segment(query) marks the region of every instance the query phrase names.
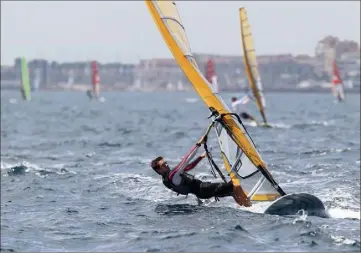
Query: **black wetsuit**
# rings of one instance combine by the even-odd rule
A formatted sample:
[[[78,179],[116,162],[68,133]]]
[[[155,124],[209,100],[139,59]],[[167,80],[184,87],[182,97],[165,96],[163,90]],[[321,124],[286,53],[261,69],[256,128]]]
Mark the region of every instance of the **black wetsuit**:
[[[163,177],[163,184],[168,188],[178,193],[179,194],[188,195],[189,193],[194,194],[201,199],[208,199],[214,197],[220,197],[231,196],[233,192],[233,185],[231,182],[227,183],[218,183],[204,182],[185,172],[190,170],[194,168],[202,158],[200,156],[192,162],[185,166],[184,165],[184,161],[192,155],[199,148],[195,145],[188,153],[178,166],[171,170],[165,175]]]
[[[254,120],[254,118],[247,113],[243,112],[240,114],[240,116],[241,118],[250,120]]]
[[[169,178],[169,173],[163,177],[163,184],[168,188],[180,194],[185,195],[192,194],[196,195],[199,199],[208,199],[214,197],[220,197],[231,196],[233,192],[233,185],[231,182],[227,183],[218,183],[204,182],[200,180],[195,178],[187,173],[181,174],[182,180],[181,184],[177,186],[173,184]]]

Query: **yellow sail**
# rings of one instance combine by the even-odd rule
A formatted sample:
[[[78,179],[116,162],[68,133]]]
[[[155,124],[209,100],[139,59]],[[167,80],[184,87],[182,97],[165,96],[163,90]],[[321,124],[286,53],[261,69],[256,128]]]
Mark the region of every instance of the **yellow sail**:
[[[241,33],[241,39],[244,57],[244,62],[247,75],[249,82],[250,87],[253,93],[258,108],[261,114],[263,120],[266,125],[267,121],[265,114],[265,99],[263,93],[262,85],[260,77],[257,66],[257,62],[251,30],[250,24],[249,24],[245,8],[240,8],[239,10]]]
[[[213,86],[208,82],[201,72],[192,54],[188,40],[175,1],[154,1],[144,0],[157,26],[170,50],[173,54],[177,62],[193,86],[196,91],[208,107],[213,109],[220,114],[228,114],[223,117],[222,121],[226,129],[223,133],[227,132],[227,137],[222,144],[225,145],[225,141],[232,142],[241,149],[253,167],[261,171],[262,169],[262,174],[266,174],[273,187],[277,189],[277,185],[267,170],[264,162],[253,144],[251,139],[246,132],[245,128],[229,114],[231,112],[220,96],[213,91]],[[225,167],[230,176],[232,181],[235,186],[240,186],[240,178],[237,171],[231,170],[231,164],[229,160],[226,156],[227,152],[222,152]],[[253,196],[253,200],[270,200],[275,198],[281,194],[276,191],[272,192]],[[226,148],[231,146],[224,146]]]

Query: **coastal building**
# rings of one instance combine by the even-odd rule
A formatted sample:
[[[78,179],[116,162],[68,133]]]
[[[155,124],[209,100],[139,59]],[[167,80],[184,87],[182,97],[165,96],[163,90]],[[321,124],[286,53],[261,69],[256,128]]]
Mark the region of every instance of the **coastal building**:
[[[315,49],[315,56],[286,54],[268,55],[257,55],[258,67],[263,84],[265,90],[297,89],[299,87],[314,87],[321,83],[329,83],[332,72],[332,61],[336,59],[342,78],[349,89],[360,89],[360,49],[357,43],[350,41],[341,41],[336,37],[328,36],[318,42]],[[173,91],[192,90],[192,87],[176,62],[173,58],[142,59],[136,64],[125,64],[120,62],[106,63],[98,63],[99,74],[102,90],[166,90]],[[29,67],[32,86],[41,89],[68,89],[75,85],[89,88],[91,75],[90,61],[61,63],[42,59],[27,59]],[[193,53],[201,71],[205,74],[205,66],[208,61],[212,60],[217,78],[220,91],[231,91],[242,92],[248,90],[248,81],[245,71],[243,56],[239,55],[230,56],[226,55]],[[1,88],[18,88],[20,84],[20,58],[16,58],[13,66],[1,66]]]

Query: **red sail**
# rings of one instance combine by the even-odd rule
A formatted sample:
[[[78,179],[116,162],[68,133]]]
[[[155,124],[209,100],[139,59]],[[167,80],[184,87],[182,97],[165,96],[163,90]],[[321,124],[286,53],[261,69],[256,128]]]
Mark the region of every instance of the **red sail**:
[[[214,62],[212,60],[208,60],[206,64],[206,78],[209,83],[212,83],[212,77],[216,74],[214,68]]]
[[[99,91],[100,79],[98,71],[98,66],[96,61],[92,61],[91,65],[92,73],[92,83],[93,93],[96,97],[97,96],[99,95]]]
[[[338,85],[342,83],[339,71],[337,67],[336,61],[334,59],[333,64],[333,75],[332,82],[334,86]]]
[[[331,89],[333,93],[338,99],[340,101],[344,100],[344,95],[343,86],[339,71],[335,59],[333,62],[333,68],[332,83],[332,87]]]

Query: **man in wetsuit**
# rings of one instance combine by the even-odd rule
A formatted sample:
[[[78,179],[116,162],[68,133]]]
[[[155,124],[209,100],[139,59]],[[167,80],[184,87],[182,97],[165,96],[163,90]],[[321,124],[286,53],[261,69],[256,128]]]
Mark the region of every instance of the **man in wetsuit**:
[[[343,99],[342,98],[341,94],[339,93],[338,92],[337,97],[338,101],[341,102],[342,102]]]
[[[245,97],[241,99],[238,100],[236,97],[232,97],[232,112],[235,113],[236,113],[243,119],[252,121],[257,122],[254,117],[253,117],[249,114],[245,112],[240,112],[241,103],[242,104],[248,103],[247,102],[249,98]]]
[[[93,93],[92,90],[87,90],[86,93],[90,100],[91,99],[92,101],[93,97]]]
[[[193,161],[189,162],[195,155],[201,145],[206,140],[203,136],[198,143],[194,146],[191,149],[178,165],[174,169],[170,169],[168,164],[163,157],[157,157],[151,162],[151,166],[162,178],[163,183],[166,187],[179,194],[186,195],[193,194],[200,199],[208,199],[214,197],[218,198],[223,197],[232,196],[239,205],[249,207],[251,203],[240,186],[234,186],[232,182],[224,183],[218,183],[204,182],[195,178],[186,172],[193,169],[206,155],[205,152]]]

